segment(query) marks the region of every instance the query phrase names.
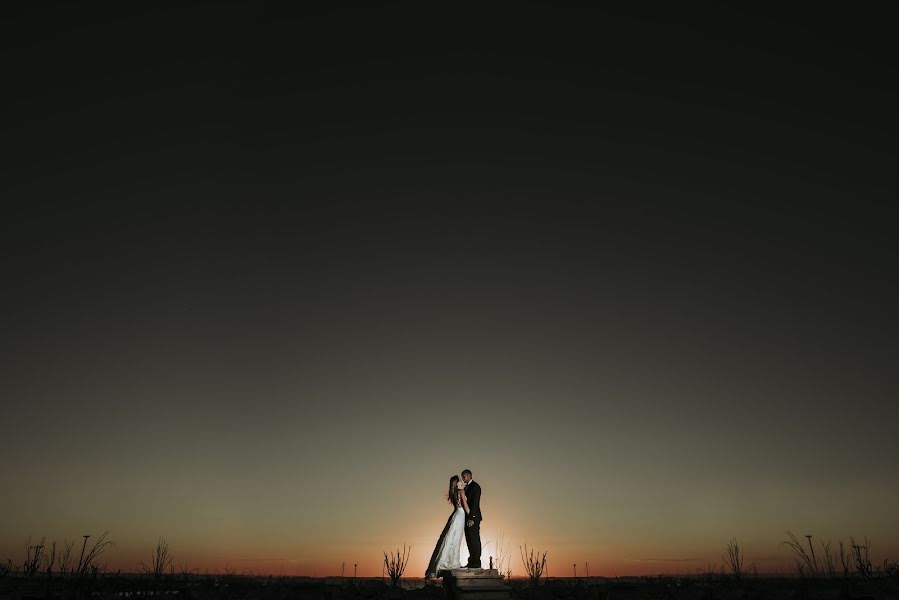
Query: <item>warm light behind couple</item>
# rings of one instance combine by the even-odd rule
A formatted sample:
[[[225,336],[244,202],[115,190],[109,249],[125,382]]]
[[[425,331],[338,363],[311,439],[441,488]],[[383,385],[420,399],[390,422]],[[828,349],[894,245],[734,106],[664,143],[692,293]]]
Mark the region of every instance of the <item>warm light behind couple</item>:
[[[425,580],[441,576],[444,571],[461,568],[461,540],[465,538],[469,553],[468,563],[464,568],[481,568],[481,557],[480,523],[482,519],[480,508],[481,489],[478,483],[474,482],[471,471],[466,468],[460,476],[454,475],[450,478],[447,499],[454,508],[438,540],[425,574]]]

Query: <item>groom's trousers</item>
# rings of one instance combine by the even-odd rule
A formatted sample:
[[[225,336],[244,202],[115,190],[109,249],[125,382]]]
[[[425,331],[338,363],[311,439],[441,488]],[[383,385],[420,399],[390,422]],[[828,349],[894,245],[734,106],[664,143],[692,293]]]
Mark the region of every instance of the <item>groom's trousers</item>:
[[[473,527],[468,527],[466,523],[465,532],[466,541],[469,553],[469,557],[467,567],[472,568],[481,568],[481,552],[482,550],[479,529],[480,531],[480,520],[475,520]]]

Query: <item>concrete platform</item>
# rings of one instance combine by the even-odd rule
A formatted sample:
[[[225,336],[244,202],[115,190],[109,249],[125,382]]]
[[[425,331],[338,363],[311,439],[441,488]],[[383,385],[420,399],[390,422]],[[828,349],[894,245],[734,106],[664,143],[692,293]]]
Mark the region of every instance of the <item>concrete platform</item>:
[[[508,600],[510,596],[510,590],[505,581],[496,569],[455,569],[443,574],[443,584],[447,592],[447,596],[455,600]]]

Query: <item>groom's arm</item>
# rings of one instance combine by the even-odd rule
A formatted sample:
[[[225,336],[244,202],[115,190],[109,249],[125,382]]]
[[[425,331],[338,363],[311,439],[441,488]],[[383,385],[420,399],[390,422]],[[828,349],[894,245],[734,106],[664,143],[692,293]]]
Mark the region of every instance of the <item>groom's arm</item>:
[[[476,484],[472,488],[471,498],[469,503],[470,511],[468,518],[472,520],[479,521],[481,520],[480,508],[479,504],[481,492],[480,485]]]

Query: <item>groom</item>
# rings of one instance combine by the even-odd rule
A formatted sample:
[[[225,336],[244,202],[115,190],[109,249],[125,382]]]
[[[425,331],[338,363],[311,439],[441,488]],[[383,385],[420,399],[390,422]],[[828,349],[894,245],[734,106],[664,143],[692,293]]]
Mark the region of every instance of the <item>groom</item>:
[[[479,484],[473,481],[471,471],[466,469],[461,472],[462,479],[466,486],[465,491],[466,500],[470,510],[466,523],[465,532],[465,536],[469,554],[468,563],[465,568],[481,568],[481,544],[479,531],[482,518],[479,501],[480,503],[481,489]]]

